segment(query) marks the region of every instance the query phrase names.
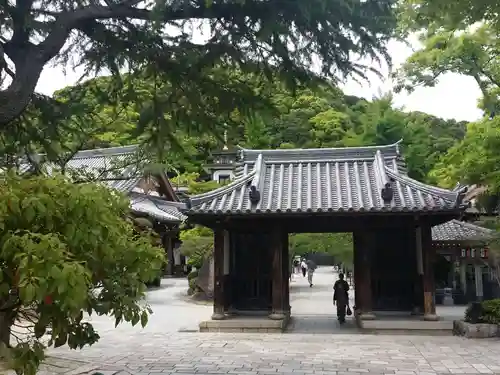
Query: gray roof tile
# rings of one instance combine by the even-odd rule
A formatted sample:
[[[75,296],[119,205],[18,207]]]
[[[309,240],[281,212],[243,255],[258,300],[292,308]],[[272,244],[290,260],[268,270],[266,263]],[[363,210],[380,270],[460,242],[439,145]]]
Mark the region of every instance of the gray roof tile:
[[[173,202],[166,201],[160,198],[138,193],[132,193],[129,195],[130,199],[130,205],[132,212],[149,215],[151,217],[163,222],[180,223],[186,220],[188,218],[179,210],[185,207],[183,203]]]
[[[241,148],[237,179],[230,184],[211,192],[191,197],[188,214],[231,214],[254,213],[343,212],[356,211],[417,211],[456,210],[462,208],[463,189],[459,191],[451,191],[423,184],[407,176],[404,161],[400,156],[399,142],[393,145],[381,146],[319,149],[247,150]],[[394,197],[388,202],[384,202],[380,192],[387,186],[391,186]],[[252,204],[249,197],[249,191],[252,186],[261,193],[259,203]]]
[[[72,172],[76,174],[80,174],[86,178],[91,178],[112,188],[124,192],[129,192],[136,186],[143,176],[143,170],[142,165],[144,161],[138,151],[138,145],[125,146],[78,151],[67,163],[65,167],[68,172]],[[30,165],[25,162],[20,164],[19,173],[25,173],[30,169]],[[58,169],[58,167],[50,163],[44,163],[49,172]]]
[[[445,223],[432,227],[432,241],[449,241],[458,242],[463,241],[486,240],[490,238],[494,235],[494,231],[486,228],[469,223],[456,220],[452,220]]]
[[[75,172],[77,176],[80,175],[93,178],[97,182],[105,185],[110,188],[127,193],[130,199],[130,206],[132,211],[137,213],[146,214],[160,221],[174,223],[182,223],[187,217],[179,211],[185,206],[182,203],[166,201],[160,198],[131,191],[136,187],[143,177],[143,165],[146,161],[138,151],[138,145],[127,146],[88,150],[77,152],[73,157],[66,165],[67,172]],[[29,164],[25,163],[20,165],[20,173],[27,172],[30,168]],[[49,173],[58,168],[53,164],[44,164]]]

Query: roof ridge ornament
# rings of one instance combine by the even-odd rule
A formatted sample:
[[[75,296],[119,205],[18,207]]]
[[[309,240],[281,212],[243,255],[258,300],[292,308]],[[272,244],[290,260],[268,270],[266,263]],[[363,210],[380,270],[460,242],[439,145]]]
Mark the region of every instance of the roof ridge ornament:
[[[227,130],[228,129],[224,130],[224,136],[223,134],[224,142],[223,151],[227,151],[229,150],[228,145],[228,136],[227,138],[228,134]]]
[[[463,205],[463,201],[468,191],[468,186],[464,186],[460,188],[458,188],[456,187],[453,191],[458,192],[455,203],[456,206],[460,206]]]
[[[391,184],[388,177],[386,173],[386,169],[384,159],[382,154],[380,150],[377,150],[375,154],[374,166],[376,170],[375,171],[378,176],[380,183],[381,187],[380,192],[383,202],[387,204],[391,203],[393,198],[394,194]]]
[[[249,197],[250,201],[252,204],[256,204],[259,203],[260,199],[260,193],[254,185],[252,185],[250,186]]]
[[[255,163],[254,168],[254,173],[255,173],[251,182],[249,194],[250,203],[255,204],[259,203],[261,195],[259,189],[259,187],[261,179],[261,173],[264,162],[263,159],[262,154],[259,154]]]
[[[381,196],[385,204],[386,203],[391,203],[392,200],[394,195],[394,192],[390,183],[388,181],[383,188],[381,190]]]
[[[395,149],[396,147],[396,152],[398,156],[401,156],[400,144],[403,142],[403,138],[401,138],[401,139],[394,143]]]

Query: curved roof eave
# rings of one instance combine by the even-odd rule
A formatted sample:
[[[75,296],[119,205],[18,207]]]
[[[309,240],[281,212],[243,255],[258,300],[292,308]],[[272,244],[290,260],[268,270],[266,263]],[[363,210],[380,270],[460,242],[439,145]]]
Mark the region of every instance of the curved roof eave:
[[[428,194],[436,196],[446,200],[454,202],[461,203],[460,196],[464,194],[467,189],[466,186],[458,190],[449,190],[425,184],[411,178],[406,175],[400,174],[392,169],[384,165],[386,174],[391,178],[414,188],[417,190],[420,190]]]
[[[262,149],[247,149],[240,146],[237,146],[242,159],[245,159],[245,156],[256,157],[259,155],[267,156],[288,155],[286,156],[295,155],[303,155],[301,154],[309,155],[313,154],[344,153],[350,154],[369,151],[374,153],[378,150],[385,152],[390,151],[392,148],[394,154],[400,155],[400,150],[399,146],[403,139],[401,139],[393,144],[378,146],[374,145],[370,146],[345,147],[325,148],[306,148],[284,149],[274,149],[270,150]]]
[[[199,205],[206,201],[211,200],[220,196],[228,193],[238,188],[242,185],[251,181],[252,181],[256,173],[256,169],[255,168],[248,173],[244,174],[227,185],[218,188],[212,191],[192,196],[189,199],[191,206]]]

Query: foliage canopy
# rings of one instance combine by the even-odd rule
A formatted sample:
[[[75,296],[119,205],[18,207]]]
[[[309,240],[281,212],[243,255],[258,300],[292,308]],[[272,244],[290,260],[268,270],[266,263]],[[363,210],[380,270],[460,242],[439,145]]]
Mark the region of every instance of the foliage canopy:
[[[0,125],[5,130],[22,113],[34,97],[34,91],[43,68],[49,61],[59,64],[71,63],[85,67],[87,73],[109,71],[117,78],[124,69],[142,77],[154,78],[154,98],[146,106],[146,111],[155,112],[170,100],[188,98],[187,103],[204,103],[215,97],[226,97],[229,102],[220,101],[220,106],[233,109],[236,102],[243,104],[244,84],[231,90],[226,72],[218,68],[232,66],[253,74],[277,75],[290,83],[300,80],[310,80],[313,64],[318,63],[321,76],[336,79],[339,74],[362,73],[366,69],[352,59],[352,53],[377,59],[387,56],[385,45],[395,25],[391,0],[350,1],[312,0],[270,0],[175,0],[159,1],[114,0],[99,2],[57,0],[49,3],[38,0],[23,2],[6,1],[0,4],[0,72],[3,84],[0,93]],[[114,80],[120,85],[124,81]]]
[[[9,337],[12,332],[16,342],[11,342],[12,348],[3,350],[3,354],[9,356],[16,371],[30,375],[34,375],[40,362],[43,358],[44,336],[49,335],[48,345],[60,346],[66,344],[72,349],[95,343],[100,336],[85,319],[86,314],[112,315],[116,320],[116,325],[123,321],[145,325],[148,319],[149,308],[141,300],[145,289],[144,282],[154,278],[164,262],[163,250],[152,245],[150,237],[139,232],[128,219],[128,200],[104,187],[92,184],[74,184],[60,176],[23,178],[8,173],[0,182],[0,337],[3,345],[9,344]],[[24,327],[21,333],[15,330],[19,325]]]

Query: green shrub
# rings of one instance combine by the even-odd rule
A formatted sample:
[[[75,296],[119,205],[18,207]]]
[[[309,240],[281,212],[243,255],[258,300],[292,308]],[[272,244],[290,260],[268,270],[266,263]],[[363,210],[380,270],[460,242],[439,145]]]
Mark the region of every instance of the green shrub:
[[[485,301],[481,303],[482,307],[482,314],[481,318],[486,322],[492,324],[500,324],[500,299],[495,299],[491,300]]]
[[[472,303],[467,309],[465,313],[465,321],[474,324],[479,323],[500,324],[500,299],[494,299],[481,302]]]
[[[205,227],[197,226],[195,228],[183,231],[180,236],[182,241],[182,244],[180,249],[182,254],[189,257],[187,264],[199,269],[201,268],[205,260],[211,256],[213,252],[213,231]]]
[[[196,285],[197,280],[196,276],[195,278],[192,278],[188,280],[189,288],[193,290],[193,291],[197,289],[197,283]]]
[[[190,282],[194,277],[195,280],[198,276],[199,272],[197,270],[195,271],[190,272],[187,276],[187,277]]]
[[[76,184],[62,176],[46,177],[42,176],[22,177],[9,173],[3,173],[0,182],[0,295],[2,313],[6,318],[2,320],[0,343],[0,357],[8,359],[17,374],[33,375],[43,360],[46,346],[58,347],[66,345],[74,349],[94,344],[101,337],[85,317],[92,314],[114,317],[116,325],[124,321],[145,326],[151,310],[143,301],[145,289],[144,281],[159,277],[159,271],[164,260],[164,250],[152,244],[152,232],[135,225],[129,218],[129,200],[124,196],[104,186],[88,183]],[[15,324],[18,320],[23,322],[21,326]]]

